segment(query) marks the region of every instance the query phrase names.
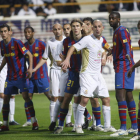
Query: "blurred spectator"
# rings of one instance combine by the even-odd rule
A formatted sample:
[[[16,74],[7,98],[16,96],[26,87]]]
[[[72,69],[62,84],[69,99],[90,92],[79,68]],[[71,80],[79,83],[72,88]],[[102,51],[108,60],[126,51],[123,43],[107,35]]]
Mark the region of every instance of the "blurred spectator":
[[[36,9],[36,15],[38,16],[42,16],[46,18],[47,16],[47,15],[44,11],[42,7],[40,7]]]
[[[54,6],[55,10],[56,8],[57,13],[64,13],[64,6]],[[54,0],[53,4],[54,3],[60,3],[59,0]]]
[[[19,16],[28,15],[36,15],[34,11],[30,8],[28,7],[28,3],[24,3],[22,6],[22,8],[18,13]]]
[[[56,14],[56,9],[54,8],[53,7],[52,3],[48,3],[47,6],[48,7],[44,9],[44,12],[48,15],[52,15]]]
[[[47,4],[48,3],[52,3],[54,1],[52,0],[43,0],[43,2]]]
[[[34,5],[43,5],[44,4],[43,0],[31,0]],[[35,10],[40,7],[40,6],[34,6],[33,9]],[[45,6],[41,6],[44,10]]]
[[[113,11],[118,11],[119,9],[119,4],[100,4],[98,8],[99,12],[109,12],[109,13]],[[109,0],[100,0],[103,1],[111,1]],[[114,0],[114,1],[115,1],[116,0]]]
[[[140,3],[137,3],[135,0],[133,3],[129,3],[128,6],[127,11],[139,11],[140,9]]]
[[[66,13],[79,13],[80,10],[80,6],[78,5],[72,5],[68,6],[65,6],[64,11]],[[75,0],[68,0],[67,3],[77,3],[77,1]]]
[[[127,11],[128,7],[128,3],[121,3],[120,1],[119,7],[119,11]]]
[[[17,15],[16,9],[13,4],[12,6],[11,4],[10,9],[8,16],[12,16]]]

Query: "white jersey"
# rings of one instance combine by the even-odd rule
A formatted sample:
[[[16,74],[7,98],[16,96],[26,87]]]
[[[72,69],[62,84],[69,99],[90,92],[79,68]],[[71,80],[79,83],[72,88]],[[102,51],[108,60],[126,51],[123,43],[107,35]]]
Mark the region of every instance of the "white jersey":
[[[53,59],[52,62],[53,60],[52,64],[52,67],[50,68],[57,69],[61,69],[61,67],[57,66],[57,64],[55,60],[57,52],[57,47],[59,43],[62,43],[65,37],[62,37],[64,38],[60,41],[59,41],[54,38],[53,38],[50,40],[48,42],[45,49],[43,56],[44,59],[48,59],[49,55],[51,54],[51,55]]]
[[[86,36],[83,38],[77,43],[73,45],[76,49],[78,51],[82,50],[82,64],[81,73],[87,73],[91,75],[95,75],[100,73],[101,69],[101,64],[102,52],[104,52],[103,48],[102,47],[103,38],[101,37],[99,41],[93,34],[90,36]]]

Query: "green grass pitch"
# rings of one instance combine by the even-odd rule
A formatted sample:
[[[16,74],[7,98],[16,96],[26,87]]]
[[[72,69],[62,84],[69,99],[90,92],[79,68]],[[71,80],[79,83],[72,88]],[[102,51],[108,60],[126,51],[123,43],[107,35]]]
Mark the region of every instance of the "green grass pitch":
[[[35,94],[33,98],[33,100],[36,112],[36,116],[38,120],[39,126],[39,130],[37,131],[32,131],[30,126],[25,128],[22,127],[26,120],[24,108],[24,100],[23,100],[21,95],[17,95],[16,97],[16,101],[15,120],[21,125],[14,126],[10,126],[10,131],[4,132],[0,132],[0,140],[128,140],[134,135],[132,134],[127,136],[123,136],[115,138],[109,136],[110,133],[99,132],[84,130],[85,133],[80,135],[75,133],[71,132],[72,128],[65,128],[64,126],[64,130],[62,134],[57,135],[51,134],[53,133],[47,130],[50,123],[49,108],[49,102],[45,96],[46,95],[40,94]],[[111,105],[111,120],[112,126],[113,126],[117,129],[119,129],[120,123],[118,114],[118,110],[117,103],[115,97],[115,93],[114,91],[110,91]],[[137,90],[135,90],[133,93],[136,104],[136,108],[138,111],[138,107],[139,91]],[[127,128],[130,128],[131,126],[130,120],[128,114],[127,115]],[[87,108],[89,111],[91,115],[92,113],[92,111],[90,103],[88,103]],[[101,116],[101,121],[103,125],[103,116]],[[0,114],[0,120],[2,120],[2,114]],[[73,120],[73,115],[72,117],[72,122]],[[92,122],[89,124],[92,125]]]

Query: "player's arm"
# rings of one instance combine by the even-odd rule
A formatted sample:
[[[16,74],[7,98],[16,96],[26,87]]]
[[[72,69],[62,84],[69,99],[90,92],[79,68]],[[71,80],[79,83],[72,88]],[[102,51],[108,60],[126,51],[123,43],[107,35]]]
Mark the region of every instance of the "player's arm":
[[[41,58],[41,59],[34,69],[31,71],[33,72],[37,71],[44,63],[45,65],[45,63],[47,59],[43,58]]]
[[[61,53],[59,54],[60,59],[56,60],[57,65],[61,67],[62,65],[60,64],[67,58]],[[60,60],[61,59],[61,60]]]
[[[128,77],[131,77],[131,75],[135,68],[139,67],[140,65],[140,60],[132,66],[129,70],[127,74]]]
[[[127,30],[121,30],[119,33],[119,35],[122,45],[126,52],[126,54],[125,55],[131,65],[130,53],[131,51],[131,47],[129,41],[130,43],[130,39],[128,35],[129,31]]]
[[[75,49],[74,45],[73,47],[72,45],[68,51],[66,58],[61,64],[62,65],[62,69],[66,70],[69,66],[70,68],[70,60],[71,56],[73,53]]]
[[[106,64],[106,52],[104,52],[103,51],[102,56],[101,62],[102,66],[105,66]]]
[[[0,68],[0,72],[6,64],[6,61],[5,57],[4,57],[1,64]]]
[[[33,57],[31,53],[29,52],[31,51],[27,51],[26,54],[28,56],[29,60],[29,67],[26,73],[28,73],[26,78],[28,79],[29,77],[29,80],[32,76],[32,72],[33,62]]]

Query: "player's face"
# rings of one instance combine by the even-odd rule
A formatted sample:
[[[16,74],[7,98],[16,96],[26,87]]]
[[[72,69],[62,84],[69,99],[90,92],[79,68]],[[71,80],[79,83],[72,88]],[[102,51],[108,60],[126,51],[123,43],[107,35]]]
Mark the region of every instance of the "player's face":
[[[92,34],[93,30],[93,26],[91,22],[87,20],[84,21],[84,22],[87,26],[87,28],[88,34]]]
[[[12,36],[13,32],[11,28],[10,29],[10,36]]]
[[[78,22],[74,22],[73,24],[72,22],[71,28],[74,35],[79,35],[81,33],[82,27],[80,23]]]
[[[53,26],[53,32],[55,36],[55,37],[59,37],[62,36],[63,30],[61,25],[57,24]]]
[[[27,28],[24,33],[26,39],[29,40],[33,38],[34,32],[31,32],[33,31],[29,28]]]
[[[111,27],[117,27],[120,21],[120,19],[116,16],[118,15],[112,14],[110,15],[109,16],[109,23]]]
[[[102,32],[103,30],[103,26],[101,21],[95,21],[93,24],[93,32],[94,36],[98,38],[101,37]]]
[[[63,31],[65,36],[68,37],[70,36],[71,26],[68,24],[67,24],[63,26]]]
[[[8,28],[6,27],[0,29],[0,34],[3,40],[6,40],[9,36],[10,38],[10,33],[12,32],[8,31]]]

